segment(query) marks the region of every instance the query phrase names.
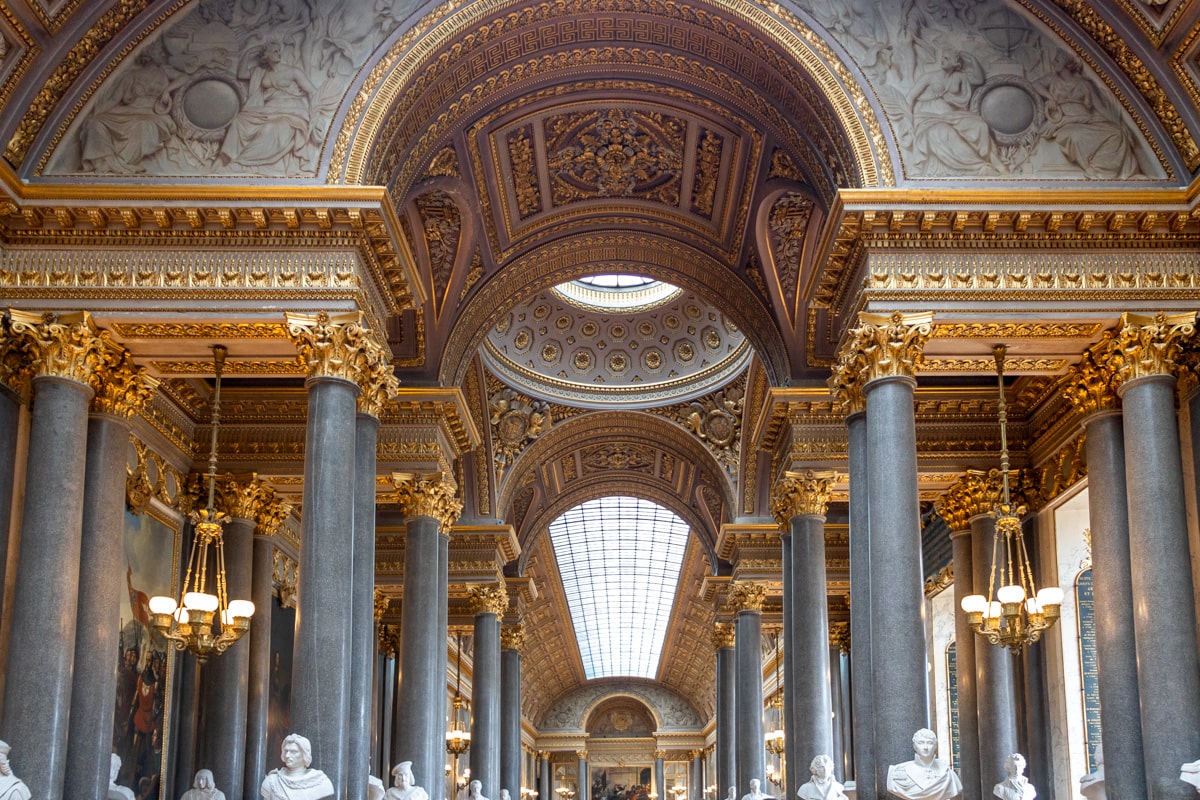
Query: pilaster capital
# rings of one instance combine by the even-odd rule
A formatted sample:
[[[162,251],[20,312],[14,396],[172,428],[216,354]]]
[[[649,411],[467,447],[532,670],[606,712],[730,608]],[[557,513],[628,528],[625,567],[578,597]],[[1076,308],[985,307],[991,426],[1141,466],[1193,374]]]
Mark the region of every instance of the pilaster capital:
[[[765,584],[753,582],[734,582],[730,586],[727,598],[730,605],[736,612],[748,611],[753,612],[761,612],[765,601],[767,588]]]
[[[403,513],[407,516],[426,516],[439,520],[442,531],[448,533],[462,511],[463,503],[457,496],[457,487],[440,473],[421,476],[410,473],[392,473],[392,482],[399,494],[399,504]]]
[[[256,522],[258,534],[266,536],[275,535],[282,527],[284,522],[291,513],[294,507],[292,503],[282,499],[268,486],[262,500],[256,507],[254,518]]]
[[[501,649],[521,651],[524,647],[526,642],[526,631],[523,624],[503,625],[500,634]]]
[[[360,393],[357,399],[357,411],[378,418],[389,401],[397,396],[399,389],[399,381],[395,373],[388,353],[373,340],[368,339],[364,351],[363,365],[358,374]]]
[[[851,631],[849,622],[844,621],[831,623],[829,629],[829,638],[830,646],[837,646],[841,652],[846,653],[850,652],[851,640]]]
[[[145,405],[153,396],[161,381],[148,374],[145,368],[136,366],[126,349],[111,339],[111,335],[106,330],[99,334],[104,344],[100,362],[91,375],[90,384],[94,392],[91,404],[91,412],[108,414],[127,419]]]
[[[844,414],[848,416],[865,410],[865,398],[862,391],[862,383],[860,376],[866,364],[861,353],[853,339],[847,342],[838,355],[827,384],[834,400]]]
[[[735,647],[735,633],[734,626],[729,623],[714,623],[713,629],[711,633],[712,642],[714,649],[731,648]]]
[[[858,327],[851,329],[846,348],[857,353],[855,363],[859,364],[858,381],[862,388],[874,380],[890,377],[902,377],[914,379],[923,360],[923,347],[932,334],[933,313],[907,314],[896,310],[890,314],[860,312]]]
[[[340,379],[359,384],[374,355],[378,352],[379,346],[370,336],[369,330],[362,325],[361,314],[354,312],[332,314],[322,311],[315,315],[288,313],[286,319],[288,332],[297,348],[309,380],[322,377]]]
[[[13,335],[23,338],[31,356],[30,369],[33,377],[58,377],[90,386],[94,372],[103,364],[104,342],[89,312],[80,312],[58,315],[52,312],[37,313],[10,309],[10,330]]]
[[[806,515],[825,516],[833,484],[837,477],[837,473],[833,471],[825,471],[815,472],[811,469],[804,473],[785,472],[784,477],[776,482],[772,490],[771,503],[772,514],[781,527],[787,529],[794,517]]]
[[[1116,388],[1118,381],[1117,366],[1112,359],[1104,358],[1104,353],[1112,346],[1113,334],[1107,334],[1098,347],[1085,350],[1078,364],[1070,368],[1063,393],[1066,398],[1085,418],[1100,412],[1118,410],[1120,403]]]
[[[256,520],[259,508],[267,499],[266,492],[267,486],[259,480],[255,472],[243,478],[227,475],[216,482],[217,504],[231,517],[243,519]]]
[[[509,598],[504,584],[477,584],[468,586],[468,599],[471,612],[475,615],[489,613],[500,617],[507,611]]]
[[[373,614],[375,624],[380,624],[391,603],[391,598],[387,595],[379,588],[375,587],[373,591]]]
[[[1169,314],[1160,311],[1152,317],[1145,315],[1126,312],[1121,316],[1121,325],[1113,344],[1112,352],[1118,359],[1118,375],[1123,384],[1139,378],[1155,375],[1172,375],[1183,343],[1194,334],[1196,316],[1193,312]]]

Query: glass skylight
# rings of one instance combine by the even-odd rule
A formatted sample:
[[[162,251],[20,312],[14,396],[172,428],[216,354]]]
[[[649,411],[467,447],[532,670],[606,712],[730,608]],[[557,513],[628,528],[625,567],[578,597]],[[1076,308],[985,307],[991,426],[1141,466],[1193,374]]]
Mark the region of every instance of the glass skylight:
[[[672,512],[652,502],[628,496],[612,496],[589,501],[570,509],[548,526],[587,679],[618,676],[655,679],[687,542],[689,526]]]
[[[593,287],[608,289],[624,289],[645,287],[656,283],[655,279],[639,275],[623,274],[600,274],[598,275],[580,277],[579,281]]]
[[[654,307],[670,300],[680,294],[680,289],[668,283],[644,276],[620,273],[586,276],[557,285],[554,291],[576,305],[606,311],[627,311]]]

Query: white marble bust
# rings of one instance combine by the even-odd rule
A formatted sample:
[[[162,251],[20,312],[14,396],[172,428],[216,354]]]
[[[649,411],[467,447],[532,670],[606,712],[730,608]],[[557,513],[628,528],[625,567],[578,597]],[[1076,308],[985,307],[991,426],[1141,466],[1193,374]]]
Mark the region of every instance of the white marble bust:
[[[215,780],[211,770],[201,769],[196,772],[193,783],[193,787],[183,794],[180,800],[225,800],[225,794],[215,786]]]
[[[961,795],[962,785],[958,776],[947,764],[936,758],[937,746],[936,734],[931,730],[922,727],[913,736],[914,760],[889,766],[886,787],[888,792],[902,800],[950,800]]]
[[[796,796],[801,800],[847,800],[843,785],[836,780],[834,772],[834,766],[832,758],[827,755],[817,755],[810,764],[811,779],[799,787]]]
[[[107,800],[136,800],[134,792],[130,789],[126,787],[120,786],[116,783],[122,764],[122,760],[117,754],[113,753],[110,759],[110,781],[107,792]]]
[[[1101,746],[1097,746],[1094,755],[1096,770],[1080,778],[1080,793],[1088,800],[1107,800],[1106,795],[1103,753]]]
[[[1004,764],[1006,775],[1005,779],[994,787],[993,796],[1002,800],[1033,800],[1036,796],[1036,790],[1024,774],[1026,759],[1020,753],[1013,753],[1006,758]]]
[[[5,741],[0,741],[0,800],[31,800],[31,793],[27,786],[18,778],[14,774],[9,759],[10,747]]]
[[[470,781],[467,794],[468,800],[489,800],[482,793],[482,782],[476,778]]]
[[[1196,788],[1197,792],[1200,793],[1200,760],[1188,763],[1182,765],[1180,779],[1185,782]]]
[[[736,795],[736,787],[730,786],[727,793],[725,800],[737,800]]]
[[[756,778],[749,779],[749,792],[742,797],[742,800],[774,800],[769,796],[761,791],[761,781]]]
[[[404,761],[397,764],[392,770],[394,786],[386,791],[386,800],[429,800],[426,790],[416,785],[411,761]]]
[[[259,794],[263,800],[324,800],[335,796],[331,781],[321,770],[309,768],[312,760],[311,742],[305,737],[294,733],[284,738],[281,750],[282,769],[274,769],[265,777]]]
[[[386,792],[386,788],[381,779],[372,775],[368,775],[367,800],[384,800]]]

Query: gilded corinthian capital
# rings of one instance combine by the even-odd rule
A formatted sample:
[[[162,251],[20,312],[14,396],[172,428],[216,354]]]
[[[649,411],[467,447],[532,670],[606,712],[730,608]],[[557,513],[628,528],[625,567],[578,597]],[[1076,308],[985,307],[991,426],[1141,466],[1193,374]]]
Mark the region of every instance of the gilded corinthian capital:
[[[790,526],[792,518],[805,515],[825,516],[833,484],[837,477],[837,473],[833,471],[816,472],[809,470],[805,473],[785,472],[784,477],[773,486],[771,501],[771,511],[776,521],[783,527]]]
[[[256,533],[265,536],[270,536],[279,531],[294,508],[293,504],[280,498],[272,488],[266,486],[262,500],[255,508]]]
[[[359,412],[379,418],[388,401],[398,395],[399,381],[395,374],[388,353],[372,340],[368,340],[363,367],[358,376],[361,391],[356,405]]]
[[[736,582],[731,584],[728,596],[729,605],[737,612],[746,611],[761,612],[766,598],[766,586],[760,583],[748,582]]]
[[[438,520],[443,531],[448,532],[460,515],[464,504],[456,497],[457,487],[438,473],[422,476],[405,473],[393,473],[392,481],[399,494],[399,504],[403,513],[407,516],[427,516]]]
[[[59,315],[49,312],[40,314],[12,309],[9,313],[11,333],[24,339],[32,356],[31,367],[33,377],[57,377],[89,385],[94,372],[103,364],[104,343],[89,313],[81,312]]]
[[[506,625],[502,627],[500,637],[501,649],[521,651],[524,647],[526,642],[526,632],[523,625],[519,624],[515,625]]]
[[[865,410],[865,399],[862,392],[861,374],[865,365],[862,353],[848,342],[839,354],[836,362],[833,366],[828,384],[833,399],[840,407],[844,414],[849,415]]]
[[[361,315],[356,312],[341,313],[332,315],[323,311],[315,315],[287,313],[287,327],[306,369],[308,379],[323,377],[340,379],[358,383],[380,349],[361,322]]]
[[[1119,356],[1119,377],[1123,383],[1147,376],[1173,374],[1184,341],[1194,335],[1196,314],[1192,313],[1167,314],[1160,312],[1153,316],[1129,313],[1122,314],[1120,329],[1113,344],[1114,354]]]
[[[91,411],[98,413],[105,413],[124,418],[131,416],[152,398],[160,382],[148,374],[145,368],[136,366],[125,348],[111,339],[108,331],[99,334],[104,343],[101,362],[92,373],[90,384],[95,393],[91,402]]]
[[[850,358],[850,353],[854,354],[853,364],[858,364],[858,384],[862,387],[874,380],[889,377],[904,377],[914,379],[923,359],[923,348],[932,333],[933,313],[907,314],[897,311],[889,315],[864,312],[859,314],[859,325],[850,331],[850,336],[839,356],[839,361]]]
[[[229,474],[217,482],[216,489],[219,506],[232,517],[249,520],[257,519],[259,506],[267,499],[266,494],[268,487],[253,474],[238,479]]]
[[[501,584],[485,584],[468,586],[468,598],[470,610],[474,614],[490,613],[500,617],[507,611],[509,600],[505,586]]]
[[[937,506],[937,511],[953,533],[970,529],[970,520],[976,516],[993,513],[1003,500],[1002,472],[996,468],[985,472],[978,470],[969,470],[949,486]],[[1019,471],[1014,470],[1009,473],[1011,482],[1016,482],[1019,478]],[[1020,508],[1018,514],[1024,513],[1024,508]]]
[[[1068,371],[1068,380],[1063,389],[1064,396],[1085,418],[1100,412],[1118,410],[1120,405],[1116,389],[1118,381],[1116,360],[1103,357],[1105,352],[1112,346],[1113,337],[1109,333],[1097,348],[1090,348],[1084,352],[1080,362]]]
[[[712,642],[714,649],[731,648],[735,646],[735,635],[734,626],[729,623],[715,623],[711,632]]]

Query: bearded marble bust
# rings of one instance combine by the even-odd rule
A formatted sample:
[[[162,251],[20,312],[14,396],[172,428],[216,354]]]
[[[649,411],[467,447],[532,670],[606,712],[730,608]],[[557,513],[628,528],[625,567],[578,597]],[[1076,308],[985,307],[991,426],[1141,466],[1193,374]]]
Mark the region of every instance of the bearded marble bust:
[[[335,797],[333,785],[327,776],[320,770],[309,768],[312,760],[311,742],[305,737],[294,733],[284,738],[281,750],[282,769],[274,769],[265,777],[259,794],[263,800],[325,800]]]

